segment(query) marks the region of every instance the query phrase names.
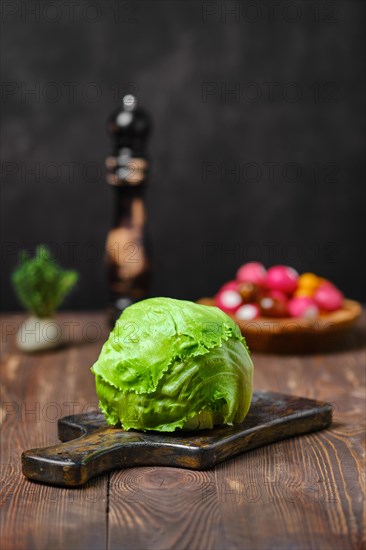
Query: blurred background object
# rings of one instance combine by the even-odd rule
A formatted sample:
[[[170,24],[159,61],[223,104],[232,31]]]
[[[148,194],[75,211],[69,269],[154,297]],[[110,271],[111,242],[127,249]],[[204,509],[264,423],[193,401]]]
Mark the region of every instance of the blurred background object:
[[[108,121],[108,129],[112,139],[112,155],[106,158],[107,182],[113,187],[114,195],[114,212],[112,221],[106,241],[106,260],[107,264],[109,297],[108,312],[109,321],[112,327],[125,308],[142,299],[147,298],[150,287],[151,263],[147,243],[145,193],[148,176],[147,141],[151,130],[151,119],[147,112],[138,105],[137,98],[130,93],[123,97],[120,107],[112,113]]]
[[[364,299],[363,235],[364,175],[364,2],[354,1],[277,2],[217,1],[109,1],[57,2],[5,1],[2,6],[2,211],[1,308],[8,311],[19,308],[9,279],[21,249],[33,250],[39,241],[47,244],[61,265],[79,270],[83,285],[65,301],[65,308],[90,309],[105,307],[108,298],[105,268],[105,242],[113,210],[113,199],[106,184],[104,162],[111,149],[104,121],[125,94],[135,94],[152,115],[156,126],[150,149],[153,164],[151,185],[148,190],[149,232],[154,252],[154,276],[151,294],[193,299],[212,294],[246,261],[291,265],[300,272],[310,271],[332,280],[349,298]]]
[[[35,256],[31,258],[25,251],[20,254],[19,265],[12,275],[12,283],[20,304],[24,307],[28,314],[27,318],[18,329],[17,338],[17,346],[24,351],[31,352],[57,347],[63,343],[62,326],[56,321],[55,316],[57,310],[78,281],[78,272],[63,270],[54,260],[46,246],[41,245],[36,248]]]

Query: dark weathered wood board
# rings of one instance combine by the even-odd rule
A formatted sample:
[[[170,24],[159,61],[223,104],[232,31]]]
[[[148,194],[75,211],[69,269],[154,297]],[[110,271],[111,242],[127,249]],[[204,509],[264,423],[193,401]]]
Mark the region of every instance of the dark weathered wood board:
[[[31,480],[60,486],[71,487],[83,485],[95,476],[120,468],[138,466],[172,466],[200,470],[206,469],[246,451],[290,437],[323,429],[330,425],[332,416],[332,405],[311,400],[272,392],[255,392],[249,412],[243,423],[232,427],[216,427],[211,430],[185,433],[181,432],[167,433],[132,431],[127,432],[120,428],[107,426],[103,415],[99,412],[70,416],[59,420],[59,439],[65,442],[54,446],[27,450],[22,453],[23,474]]]
[[[365,369],[364,320],[360,320],[357,330],[353,331],[337,352],[326,355],[281,356],[253,353],[255,388],[302,396],[334,404],[333,424],[329,429],[258,448],[204,471],[154,466],[122,469],[88,482],[83,488],[71,490],[29,482],[21,473],[20,455],[23,449],[54,444],[58,419],[66,415],[88,412],[98,405],[90,370],[107,332],[103,314],[60,314],[60,321],[68,324],[77,341],[83,331],[92,341],[53,353],[30,356],[21,355],[15,348],[13,331],[23,316],[3,316],[1,379],[2,384],[1,467],[0,507],[1,513],[1,545],[5,550],[122,549],[213,549],[262,550],[267,548],[305,550],[360,550],[364,545],[364,500],[362,482],[364,471]],[[97,340],[95,327],[101,329]]]
[[[106,332],[100,319],[80,314],[59,317],[65,324],[65,329],[74,334],[75,346],[54,352],[31,355],[21,354],[14,345],[13,334],[23,317],[15,316],[3,318],[2,328],[1,381],[1,434],[0,535],[2,550],[79,550],[104,548],[107,539],[106,518],[108,478],[104,477],[94,480],[81,490],[68,491],[50,486],[39,486],[26,480],[22,474],[20,456],[25,447],[40,445],[51,445],[54,441],[58,418],[72,412],[81,412],[97,406],[93,380],[89,373],[90,366],[97,356],[100,348],[100,340]],[[82,333],[89,329],[90,339],[95,335],[97,325],[104,332],[97,340],[86,345],[82,339]],[[5,338],[8,333],[12,335]]]

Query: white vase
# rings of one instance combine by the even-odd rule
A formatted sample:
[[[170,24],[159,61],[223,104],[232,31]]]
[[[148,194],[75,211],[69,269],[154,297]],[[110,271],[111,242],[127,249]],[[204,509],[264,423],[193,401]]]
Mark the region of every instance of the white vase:
[[[35,352],[55,348],[61,345],[63,340],[62,329],[59,323],[54,318],[39,318],[35,316],[31,316],[23,322],[18,331],[17,336],[17,345],[22,351],[29,352]]]

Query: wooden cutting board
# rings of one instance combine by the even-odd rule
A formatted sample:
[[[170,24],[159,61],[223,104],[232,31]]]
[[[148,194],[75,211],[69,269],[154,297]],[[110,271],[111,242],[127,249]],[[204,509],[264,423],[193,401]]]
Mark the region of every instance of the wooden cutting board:
[[[75,487],[83,485],[91,478],[115,469],[138,466],[171,466],[199,470],[207,469],[229,458],[258,447],[298,435],[320,430],[330,426],[332,419],[332,408],[330,404],[278,393],[257,391],[253,395],[252,403],[248,414],[242,424],[231,427],[216,427],[211,430],[166,433],[156,432],[126,431],[117,427],[109,427],[106,423],[103,415],[99,412],[64,417],[58,421],[59,438],[63,443],[50,447],[27,450],[22,455],[22,470],[24,475],[34,481],[65,487]]]

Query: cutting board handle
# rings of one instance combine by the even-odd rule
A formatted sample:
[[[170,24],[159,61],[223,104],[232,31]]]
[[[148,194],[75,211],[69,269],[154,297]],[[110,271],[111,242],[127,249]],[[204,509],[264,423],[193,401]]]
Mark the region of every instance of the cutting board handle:
[[[117,460],[123,468],[136,464],[136,454],[140,445],[136,434],[123,432],[122,440],[118,436],[117,430],[113,428],[103,428],[91,433],[86,433],[80,437],[50,447],[31,449],[22,453],[22,466],[23,474],[32,480],[62,486],[79,486],[84,484],[90,479],[110,470],[111,459]]]

